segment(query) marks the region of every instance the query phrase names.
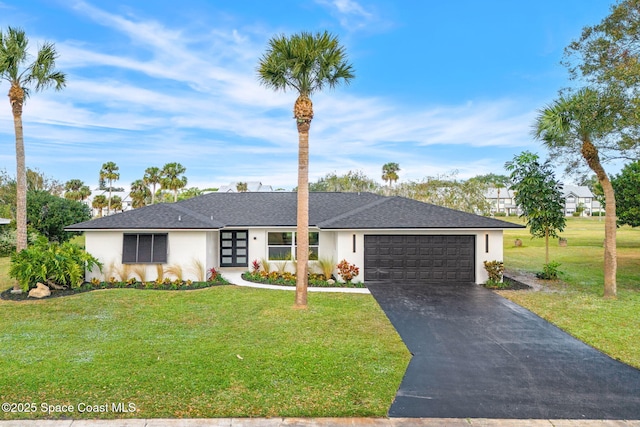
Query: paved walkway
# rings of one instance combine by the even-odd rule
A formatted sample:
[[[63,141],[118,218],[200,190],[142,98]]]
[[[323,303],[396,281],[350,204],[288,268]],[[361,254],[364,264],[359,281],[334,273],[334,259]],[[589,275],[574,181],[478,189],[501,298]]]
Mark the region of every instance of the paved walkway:
[[[395,418],[391,419],[385,418],[222,418],[218,419],[134,419],[112,420],[75,420],[53,421],[46,420],[30,421],[0,421],[0,427],[286,427],[327,427],[358,426],[389,427],[517,427],[640,427],[640,421],[586,420],[549,420],[477,419]]]
[[[226,270],[226,269],[220,272],[228,281],[236,285],[241,286],[251,287],[265,289],[289,291],[295,291],[295,287],[291,286],[286,286],[263,284],[256,283],[243,280],[241,276],[247,269],[239,270]],[[346,293],[371,294],[367,288],[355,288],[333,287],[308,287],[308,292],[333,292]]]

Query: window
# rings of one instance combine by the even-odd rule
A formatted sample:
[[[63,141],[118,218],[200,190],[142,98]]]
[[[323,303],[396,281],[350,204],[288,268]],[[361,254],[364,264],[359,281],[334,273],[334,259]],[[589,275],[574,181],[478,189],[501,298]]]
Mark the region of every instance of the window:
[[[167,234],[124,234],[123,239],[123,252],[122,263],[167,263]]]
[[[292,255],[295,251],[294,240],[295,232],[268,232],[268,256],[269,260],[277,261],[278,260],[288,260],[292,259]],[[309,260],[318,260],[319,238],[319,232],[309,232]]]

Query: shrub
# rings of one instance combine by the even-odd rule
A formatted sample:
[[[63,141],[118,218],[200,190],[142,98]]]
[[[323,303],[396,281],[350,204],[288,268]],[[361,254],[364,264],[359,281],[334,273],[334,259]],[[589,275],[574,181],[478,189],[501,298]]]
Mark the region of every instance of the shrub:
[[[16,229],[8,228],[0,232],[0,256],[9,256],[16,252],[16,244],[17,236]],[[28,244],[32,244],[36,241],[38,237],[38,233],[34,232],[30,232],[27,234]]]
[[[337,266],[338,271],[339,269],[339,274],[345,282],[351,282],[351,280],[359,274],[359,268],[353,264],[348,263],[344,258]]]
[[[9,275],[18,280],[24,291],[28,291],[31,287],[35,287],[36,283],[41,282],[45,284],[61,286],[67,288],[77,288],[83,283],[85,270],[98,266],[102,271],[102,265],[98,260],[75,244],[67,242],[61,244],[48,242],[45,237],[41,237],[35,243],[19,253],[12,255]]]
[[[551,261],[543,266],[543,271],[536,274],[536,278],[537,277],[544,280],[554,280],[558,279],[559,272],[558,268],[561,264],[555,261]]]
[[[208,274],[207,281],[212,282],[216,280],[218,276],[218,274],[217,270],[213,267],[209,269]]]
[[[493,261],[484,261],[484,267],[488,274],[488,280],[494,282],[501,282],[503,278],[504,268],[504,262],[495,260]]]
[[[261,262],[257,260],[253,260],[251,266],[251,273],[254,274],[258,273],[260,271],[261,267]]]

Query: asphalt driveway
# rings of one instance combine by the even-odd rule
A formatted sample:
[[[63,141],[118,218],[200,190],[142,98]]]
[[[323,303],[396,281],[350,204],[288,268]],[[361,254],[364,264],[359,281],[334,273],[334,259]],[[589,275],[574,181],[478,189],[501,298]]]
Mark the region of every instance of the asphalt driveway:
[[[370,290],[395,327],[413,356],[389,413],[390,417],[564,419],[640,419],[640,371],[613,359],[579,341],[527,310],[478,285],[468,284],[417,284],[385,285],[367,284]]]

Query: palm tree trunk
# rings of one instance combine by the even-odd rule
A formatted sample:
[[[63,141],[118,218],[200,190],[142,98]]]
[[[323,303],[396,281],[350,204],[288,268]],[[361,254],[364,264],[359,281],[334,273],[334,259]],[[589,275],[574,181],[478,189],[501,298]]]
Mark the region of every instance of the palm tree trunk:
[[[594,171],[603,189],[605,198],[605,232],[604,255],[604,298],[616,298],[617,294],[616,276],[617,266],[616,231],[617,233],[616,203],[614,190],[608,176],[604,170],[600,162],[597,148],[593,145],[588,137],[584,138],[581,150],[582,154],[590,168]]]
[[[111,193],[112,186],[112,182],[110,178],[109,181],[109,191],[108,204],[107,209],[108,207],[107,214],[108,215],[110,215],[111,207],[111,201],[112,191]]]
[[[296,235],[297,239],[296,270],[296,286],[295,307],[300,308],[307,308],[308,269],[308,257],[309,237],[308,233],[309,205],[309,190],[308,183],[309,161],[309,135],[310,121],[298,121],[299,150],[298,163],[298,180],[297,203],[297,230]]]
[[[16,141],[16,185],[17,189],[16,214],[17,236],[16,247],[16,251],[19,252],[27,248],[27,186],[25,157],[24,140],[22,118],[22,108],[24,96],[24,92],[20,86],[12,86],[10,93],[10,101],[12,108]],[[18,290],[21,288],[17,282],[14,286],[14,290]]]

